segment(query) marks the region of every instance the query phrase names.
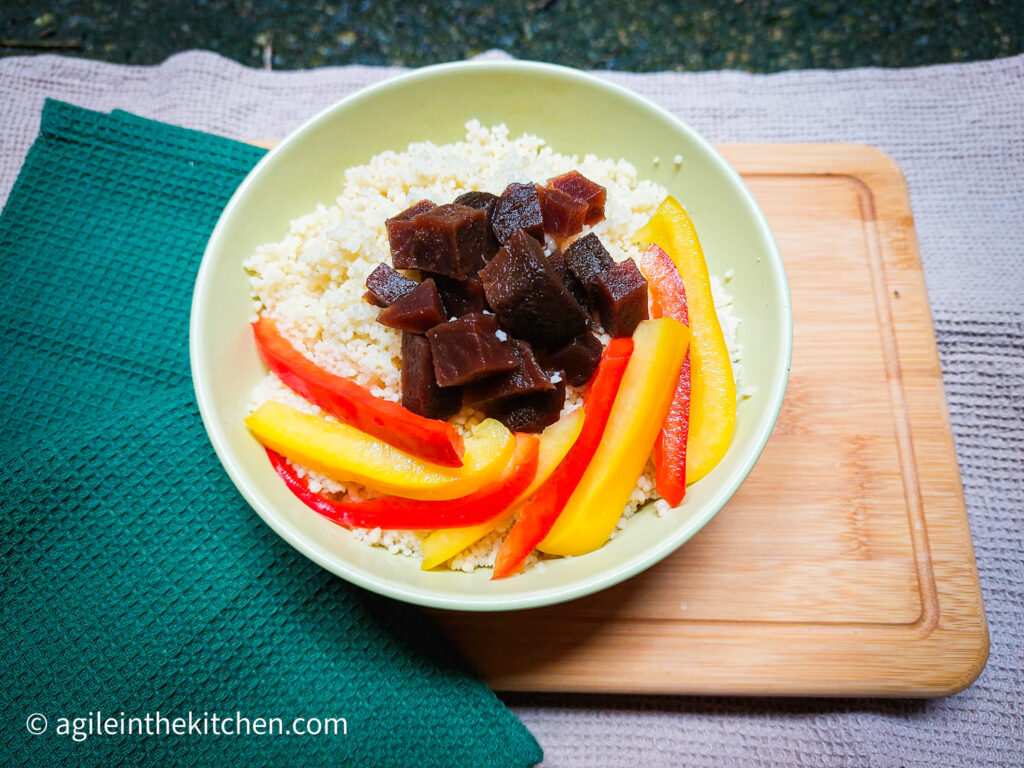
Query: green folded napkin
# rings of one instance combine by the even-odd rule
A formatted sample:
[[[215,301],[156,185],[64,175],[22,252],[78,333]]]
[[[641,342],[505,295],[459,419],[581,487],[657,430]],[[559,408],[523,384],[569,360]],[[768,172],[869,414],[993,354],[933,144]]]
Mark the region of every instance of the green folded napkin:
[[[246,145],[116,112],[108,116],[50,100],[43,111],[41,128],[0,219],[0,295],[3,500],[0,545],[3,686],[0,761],[6,765],[526,766],[541,761],[541,750],[531,735],[486,687],[471,675],[419,611],[354,588],[302,557],[267,527],[237,493],[215,457],[200,421],[189,376],[188,321],[193,281],[204,246],[224,204],[263,152]],[[261,728],[292,729],[294,718],[334,718],[338,735],[259,735]],[[221,732],[240,729],[243,735],[214,735],[216,713]],[[180,716],[185,733],[170,734]]]

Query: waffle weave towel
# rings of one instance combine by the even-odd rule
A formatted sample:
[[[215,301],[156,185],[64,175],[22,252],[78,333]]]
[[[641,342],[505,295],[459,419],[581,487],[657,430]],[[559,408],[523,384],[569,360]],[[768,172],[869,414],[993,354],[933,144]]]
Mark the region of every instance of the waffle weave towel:
[[[4,765],[527,766],[542,759],[537,741],[487,688],[467,672],[418,611],[351,587],[302,557],[262,523],[233,488],[206,438],[192,394],[187,345],[190,295],[202,250],[224,204],[263,150],[118,112],[107,115],[51,101],[44,108],[41,128],[0,219],[0,321],[4,374],[0,379],[3,488],[0,548],[4,747]],[[295,718],[345,718],[346,735],[277,735],[257,735],[260,718],[280,718],[280,729],[290,730]],[[186,734],[158,736],[97,735],[97,725],[124,723],[160,712],[170,730],[176,717],[185,718]],[[234,718],[243,717],[220,730],[250,730],[250,736],[212,735],[212,716]],[[60,734],[61,718],[79,718],[80,741]],[[198,736],[188,714],[208,731]]]

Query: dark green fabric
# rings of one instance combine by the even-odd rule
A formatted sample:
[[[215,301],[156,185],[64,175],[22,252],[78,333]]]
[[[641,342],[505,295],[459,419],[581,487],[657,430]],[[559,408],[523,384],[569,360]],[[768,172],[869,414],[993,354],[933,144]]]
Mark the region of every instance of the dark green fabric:
[[[263,151],[238,143],[120,113],[106,115],[48,101],[41,130],[0,219],[0,294],[3,502],[0,545],[3,688],[0,764],[15,766],[236,766],[527,766],[542,759],[537,742],[489,690],[471,675],[417,610],[356,589],[311,563],[278,538],[242,500],[217,462],[198,415],[189,378],[187,336],[192,285],[203,248],[223,205]],[[217,714],[283,718],[345,717],[348,736],[91,736],[79,743],[56,733],[61,717],[86,717],[98,711],[115,716]],[[48,717],[48,732],[32,737],[25,727],[32,712]]]

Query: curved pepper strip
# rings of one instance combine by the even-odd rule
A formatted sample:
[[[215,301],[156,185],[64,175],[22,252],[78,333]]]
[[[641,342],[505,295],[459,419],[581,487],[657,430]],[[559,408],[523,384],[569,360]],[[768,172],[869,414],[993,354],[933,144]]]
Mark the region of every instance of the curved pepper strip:
[[[309,507],[331,521],[345,527],[421,530],[477,524],[491,518],[499,511],[515,502],[518,496],[530,485],[537,468],[538,442],[535,436],[517,433],[515,450],[500,479],[468,496],[446,501],[420,501],[396,497],[388,497],[361,502],[340,502],[312,492],[287,461],[271,449],[266,450],[275,470],[292,492]]]
[[[686,489],[686,448],[688,437],[691,385],[690,370],[690,351],[687,349],[666,418],[655,444],[654,454],[655,468],[655,482],[658,493],[672,506],[678,506],[684,498]],[[655,244],[650,244],[641,258],[641,270],[649,285],[649,299],[651,318],[672,317],[688,327],[689,323],[685,288],[679,270],[665,251]]]
[[[714,306],[707,263],[694,225],[685,209],[669,195],[659,206],[654,216],[634,237],[635,241],[644,245],[654,242],[663,248],[677,265],[686,288],[691,335],[691,394],[689,428],[687,444],[687,484],[693,484],[713,469],[728,450],[735,429],[736,403],[735,382],[728,350]]]
[[[616,338],[611,340],[603,355],[585,400],[586,414],[581,432],[566,456],[529,502],[523,506],[522,513],[502,544],[496,557],[492,579],[504,578],[519,571],[529,555],[546,536],[585,472],[599,444],[624,373],[633,350],[633,338]]]
[[[283,455],[270,448],[264,447],[272,466],[277,474],[293,494],[307,506],[325,517],[331,518],[338,513],[336,508],[341,504],[310,490],[306,482],[298,474],[293,466],[287,461]]]
[[[423,557],[421,568],[426,571],[435,568],[471,546],[511,518],[525,500],[532,496],[555,470],[577,439],[585,419],[585,407],[580,407],[544,430],[539,436],[538,465],[535,476],[529,487],[518,496],[512,505],[496,514],[494,518],[484,523],[472,526],[439,529],[432,532],[420,542]]]
[[[548,533],[536,548],[547,554],[578,556],[596,550],[606,543],[619,521],[651,454],[668,409],[689,340],[689,330],[673,318],[641,320],[633,334],[634,350],[629,360],[597,449],[585,472]]]
[[[276,401],[266,401],[244,419],[244,423],[263,445],[281,453],[296,463],[343,483],[353,481],[382,494],[428,500],[450,500],[473,493],[501,476],[515,447],[515,437],[504,425],[493,419],[486,419],[474,426],[467,438],[463,466],[445,467],[419,459],[352,426],[324,416],[309,414]]]
[[[374,396],[365,388],[347,379],[324,370],[299,352],[282,336],[273,320],[261,315],[252,325],[258,351],[266,364],[288,387],[342,421],[411,455],[442,466],[461,467],[464,448],[462,438],[452,425],[445,421],[427,418],[413,412],[396,403]]]

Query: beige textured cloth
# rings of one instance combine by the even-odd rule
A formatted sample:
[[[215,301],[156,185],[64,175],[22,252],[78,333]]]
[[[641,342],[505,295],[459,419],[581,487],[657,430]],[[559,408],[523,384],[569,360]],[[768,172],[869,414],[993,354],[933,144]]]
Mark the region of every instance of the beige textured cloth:
[[[838,141],[870,143],[892,154],[907,176],[930,296],[992,638],[991,659],[978,681],[960,695],[938,701],[723,699],[712,698],[519,695],[505,697],[543,745],[549,766],[659,765],[1024,766],[1024,268],[1024,60],[1023,56],[996,61],[900,70],[803,71],[764,76],[730,72],[629,74],[602,74],[657,101],[715,141]],[[5,199],[37,130],[43,99],[50,96],[95,109],[119,108],[172,123],[238,138],[280,137],[318,109],[400,70],[354,67],[283,73],[253,71],[210,53],[192,52],[172,57],[158,67],[126,67],[50,56],[0,59],[0,201]]]

